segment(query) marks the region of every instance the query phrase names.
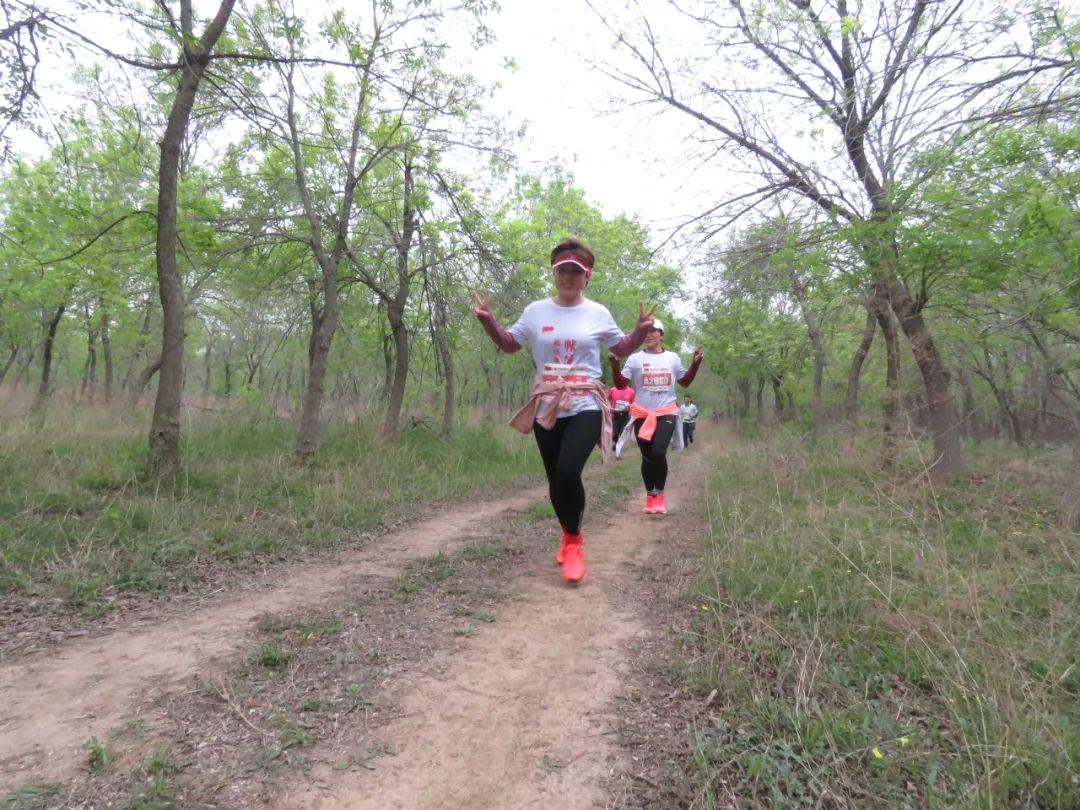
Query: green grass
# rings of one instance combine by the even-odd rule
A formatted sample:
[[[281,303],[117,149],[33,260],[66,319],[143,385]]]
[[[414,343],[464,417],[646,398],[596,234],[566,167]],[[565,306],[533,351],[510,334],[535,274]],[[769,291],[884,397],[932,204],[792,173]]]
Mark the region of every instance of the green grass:
[[[452,576],[455,571],[455,560],[441,551],[434,555],[409,562],[403,574],[395,578],[395,587],[399,595],[406,599],[415,594],[426,590],[433,585],[440,583]]]
[[[174,783],[176,775],[185,767],[184,763],[178,762],[171,751],[166,746],[160,746],[154,754],[145,758],[140,766],[141,786],[140,795],[128,806],[134,810],[163,810],[179,806],[172,801],[177,796],[177,789]]]
[[[252,663],[267,669],[282,669],[293,659],[293,653],[274,642],[265,642],[250,654],[249,659]]]
[[[112,757],[109,752],[106,746],[99,741],[95,735],[84,743],[83,747],[88,753],[88,767],[91,773],[96,774],[102,773],[107,770],[112,761]]]
[[[461,427],[449,442],[423,429],[403,431],[396,445],[383,445],[374,426],[328,425],[320,451],[309,466],[298,465],[294,458],[295,430],[290,424],[249,422],[238,417],[184,425],[183,473],[175,487],[161,488],[144,479],[146,431],[140,426],[74,420],[61,431],[51,426],[39,432],[21,423],[0,423],[0,590],[61,598],[91,614],[104,610],[118,591],[167,591],[189,586],[210,564],[223,561],[240,566],[355,542],[359,534],[376,530],[387,514],[414,515],[416,506],[464,495],[540,472],[539,460],[529,440],[499,426]]]
[[[472,546],[465,548],[462,555],[467,559],[472,560],[482,560],[494,558],[501,556],[507,553],[510,548],[509,544],[501,540],[483,541]]]
[[[1057,526],[1056,509],[1066,470],[1064,453],[988,446],[969,452],[971,473],[948,487],[931,488],[916,481],[916,459],[908,458],[891,481],[876,471],[869,460],[846,462],[824,449],[813,455],[790,443],[768,456],[761,446],[745,445],[719,458],[711,475],[704,577],[692,602],[691,632],[684,634],[687,679],[704,695],[717,689],[713,719],[695,728],[692,741],[700,807],[725,806],[731,795],[782,808],[833,802],[862,807],[1080,807],[1080,586],[1078,537]]]
[[[54,802],[61,790],[60,786],[53,784],[47,785],[27,785],[0,797],[0,806],[8,810],[28,810],[53,806]]]

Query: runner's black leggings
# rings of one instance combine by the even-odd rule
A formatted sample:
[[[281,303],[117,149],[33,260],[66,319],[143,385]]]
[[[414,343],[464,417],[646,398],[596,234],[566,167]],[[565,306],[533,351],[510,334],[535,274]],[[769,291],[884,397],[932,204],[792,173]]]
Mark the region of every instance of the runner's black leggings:
[[[666,453],[674,432],[677,420],[673,414],[658,417],[655,431],[651,440],[647,441],[637,438],[637,442],[642,454],[641,473],[647,493],[657,490],[662,492],[665,488],[668,470]],[[634,422],[635,437],[640,429],[644,419],[639,419]]]
[[[625,428],[630,416],[629,411],[621,411],[613,414],[612,423],[613,421],[612,430],[613,448],[615,447],[622,432]]]
[[[602,416],[600,410],[583,412],[567,417],[557,419],[552,429],[548,430],[534,421],[534,435],[541,454],[549,485],[550,499],[562,528],[570,534],[579,534],[585,506],[585,492],[582,480],[582,471],[590,454],[600,438],[602,425]]]

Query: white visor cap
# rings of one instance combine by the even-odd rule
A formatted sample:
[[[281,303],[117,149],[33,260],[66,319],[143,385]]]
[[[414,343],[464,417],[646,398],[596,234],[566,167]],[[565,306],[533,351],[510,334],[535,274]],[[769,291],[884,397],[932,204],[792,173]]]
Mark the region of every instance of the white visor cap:
[[[657,318],[654,318],[652,328],[658,330],[663,333],[665,331],[664,326],[661,320]]]

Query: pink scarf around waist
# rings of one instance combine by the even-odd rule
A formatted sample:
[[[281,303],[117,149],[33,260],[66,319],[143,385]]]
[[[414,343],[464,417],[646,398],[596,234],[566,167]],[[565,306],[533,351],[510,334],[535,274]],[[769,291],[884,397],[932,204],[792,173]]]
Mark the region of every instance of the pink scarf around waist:
[[[585,383],[539,382],[534,386],[524,407],[513,416],[509,424],[519,431],[526,434],[532,432],[534,420],[547,430],[552,429],[560,411],[567,410],[572,406],[571,397],[585,393],[592,393],[600,408],[602,416],[602,428],[600,442],[604,462],[609,459],[612,442],[612,425],[611,408],[607,398],[607,392],[601,380],[591,380]],[[542,417],[537,418],[536,414],[543,400],[551,400],[552,404]]]
[[[658,417],[668,415],[676,415],[679,407],[675,401],[656,409],[647,409],[633,402],[630,407],[630,420],[645,419],[637,433],[638,438],[647,441],[651,440],[655,432]]]

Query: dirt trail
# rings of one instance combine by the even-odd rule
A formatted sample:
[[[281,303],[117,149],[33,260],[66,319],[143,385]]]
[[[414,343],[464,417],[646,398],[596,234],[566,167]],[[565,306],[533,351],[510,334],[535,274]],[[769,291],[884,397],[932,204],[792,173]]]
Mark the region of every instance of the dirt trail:
[[[538,560],[521,582],[517,599],[503,611],[492,628],[399,684],[403,716],[374,732],[396,755],[378,759],[372,771],[336,772],[328,765],[348,752],[326,752],[326,766],[315,768],[308,783],[282,795],[278,808],[579,808],[611,805],[605,781],[621,761],[611,733],[613,697],[623,688],[632,668],[627,658],[628,640],[645,632],[638,608],[627,597],[644,564],[666,537],[696,529],[694,511],[689,507],[700,486],[704,452],[698,450],[674,457],[667,495],[671,514],[655,517],[642,515],[638,488],[605,523],[586,520],[587,580],[576,588],[564,586],[551,559]],[[636,464],[636,453],[625,463]]]
[[[107,731],[139,715],[150,690],[154,697],[189,686],[187,678],[218,657],[235,653],[248,639],[252,619],[268,611],[278,612],[325,604],[355,576],[398,575],[408,561],[442,551],[451,553],[474,542],[470,527],[491,522],[508,511],[522,509],[544,498],[546,487],[533,487],[513,496],[464,508],[378,538],[373,546],[342,555],[340,563],[314,562],[281,567],[281,584],[260,593],[229,594],[203,604],[198,610],[146,627],[77,641],[0,666],[0,795],[23,784],[64,780],[75,775],[87,759],[81,745],[94,734],[103,739]]]

